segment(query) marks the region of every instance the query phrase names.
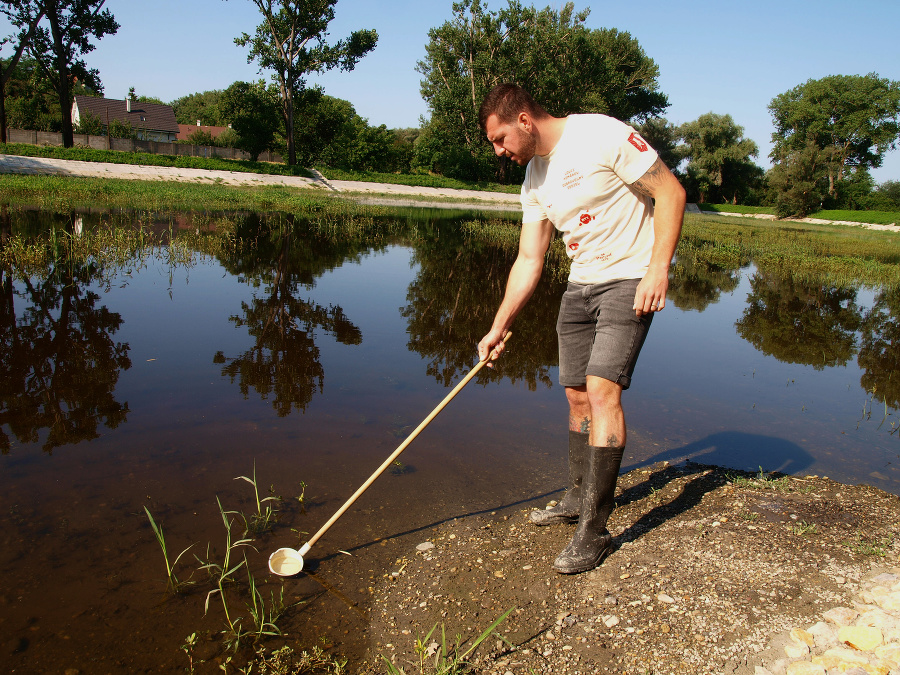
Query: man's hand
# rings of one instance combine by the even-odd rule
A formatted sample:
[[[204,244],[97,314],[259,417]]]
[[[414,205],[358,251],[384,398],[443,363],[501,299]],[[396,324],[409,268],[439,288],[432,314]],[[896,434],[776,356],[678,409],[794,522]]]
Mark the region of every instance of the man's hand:
[[[665,301],[668,284],[668,269],[661,273],[648,271],[637,286],[633,309],[638,317],[653,312],[661,311],[665,306]]]
[[[492,330],[478,343],[478,349],[479,361],[490,360],[486,365],[489,367],[494,367],[490,361],[496,360],[505,348],[504,338],[508,331]]]

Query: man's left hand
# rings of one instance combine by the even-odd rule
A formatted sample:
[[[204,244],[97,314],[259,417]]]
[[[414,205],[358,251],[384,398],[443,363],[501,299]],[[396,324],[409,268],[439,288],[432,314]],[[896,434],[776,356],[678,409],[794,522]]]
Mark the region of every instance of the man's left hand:
[[[653,312],[661,311],[665,306],[665,301],[668,284],[668,270],[663,274],[661,274],[650,271],[646,274],[637,287],[633,309],[638,317]]]

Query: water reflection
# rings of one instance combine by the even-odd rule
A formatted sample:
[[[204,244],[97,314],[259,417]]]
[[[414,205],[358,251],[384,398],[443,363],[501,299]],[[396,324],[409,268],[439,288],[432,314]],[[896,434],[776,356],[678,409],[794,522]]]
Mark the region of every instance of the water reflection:
[[[857,293],[856,289],[840,289],[802,281],[768,272],[756,272],[750,279],[751,291],[748,297],[748,306],[736,324],[737,333],[764,354],[773,356],[780,361],[811,366],[817,370],[847,364],[856,353],[856,333],[861,323],[861,313],[856,301]]]
[[[296,296],[313,286],[317,277],[370,249],[370,242],[358,237],[325,238],[311,245],[316,232],[290,214],[262,217],[257,214],[244,214],[237,221],[236,240],[244,243],[222,259],[222,265],[255,290],[253,300],[241,302],[241,313],[230,316],[230,320],[236,327],[245,328],[255,342],[251,348],[232,358],[218,351],[213,361],[224,364],[222,374],[237,384],[246,398],[252,388],[265,400],[269,400],[279,416],[287,416],[292,409],[305,410],[316,392],[324,391],[324,374],[315,332],[317,328],[343,344],[354,345],[362,343],[361,330],[346,317],[341,306],[330,305],[326,307]]]
[[[900,287],[880,291],[876,296],[874,304],[866,313],[861,325],[861,342],[857,361],[863,372],[860,383],[864,390],[871,393],[875,399],[894,409],[900,409],[900,339]]]
[[[478,240],[452,229],[435,239],[426,239],[418,243],[413,260],[419,267],[415,280],[408,286],[407,303],[399,312],[408,322],[409,348],[427,358],[427,373],[444,386],[449,386],[472,367],[476,353],[475,346],[489,328],[504,291],[507,277],[516,252]],[[502,359],[491,369],[482,369],[477,377],[481,383],[493,378],[505,378],[512,382],[524,381],[530,390],[536,390],[538,383],[547,387],[553,385],[549,370],[558,363],[555,327],[559,299],[564,286],[550,280],[547,273],[539,284],[529,303],[517,320],[514,337]]]
[[[114,336],[124,323],[121,315],[100,304],[101,296],[90,287],[107,281],[103,270],[87,263],[78,265],[52,265],[44,275],[29,278],[14,286],[10,274],[0,269],[0,447],[4,454],[9,452],[13,436],[21,443],[42,443],[43,450],[49,453],[55,448],[99,437],[98,427],[115,428],[125,420],[129,411],[127,404],[116,399],[115,392],[120,373],[131,368],[128,343],[115,342]],[[9,219],[4,217],[4,241],[10,233]]]

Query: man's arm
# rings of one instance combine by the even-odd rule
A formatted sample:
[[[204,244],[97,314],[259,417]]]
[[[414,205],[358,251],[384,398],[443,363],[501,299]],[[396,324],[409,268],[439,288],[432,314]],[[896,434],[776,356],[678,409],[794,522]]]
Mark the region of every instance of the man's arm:
[[[646,274],[638,285],[633,308],[638,316],[663,309],[668,285],[668,272],[681,231],[686,198],[684,190],[676,178],[658,157],[648,171],[631,186],[639,192],[655,199],[654,220],[654,241],[649,268]]]
[[[549,246],[553,231],[553,224],[548,220],[523,223],[519,244],[519,250],[509,276],[503,300],[496,314],[490,331],[478,344],[479,359],[483,361],[490,355],[492,360],[496,359],[504,348],[503,337],[509,329],[515,318],[530,298],[536,287],[542,273],[544,258]]]

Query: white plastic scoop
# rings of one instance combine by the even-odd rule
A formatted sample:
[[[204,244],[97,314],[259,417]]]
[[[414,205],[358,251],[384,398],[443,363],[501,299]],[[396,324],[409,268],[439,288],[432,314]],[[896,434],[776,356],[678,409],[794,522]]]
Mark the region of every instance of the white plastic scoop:
[[[291,548],[280,548],[271,554],[268,561],[270,572],[280,576],[290,576],[298,574],[303,569],[304,557],[315,543],[395,460],[418,435],[477,373],[485,365],[491,360],[492,353],[489,357],[475,365],[471,370],[421,423],[340,508],[299,550]],[[504,344],[513,335],[509,331],[503,339]]]

